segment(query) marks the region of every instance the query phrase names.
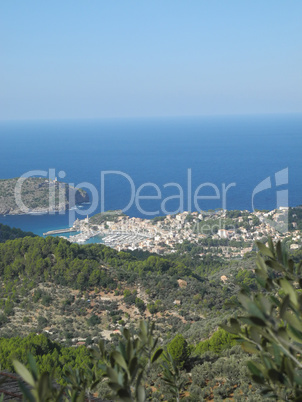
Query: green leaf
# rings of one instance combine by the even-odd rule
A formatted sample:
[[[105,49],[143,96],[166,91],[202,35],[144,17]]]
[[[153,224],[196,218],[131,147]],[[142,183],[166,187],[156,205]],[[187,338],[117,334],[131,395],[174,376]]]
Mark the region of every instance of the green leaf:
[[[290,311],[286,311],[283,316],[286,321],[293,327],[299,331],[302,332],[302,323],[300,319],[294,313]]]
[[[290,335],[296,342],[300,343],[300,347],[301,346],[302,340],[302,334],[301,332],[297,330],[289,324],[288,327],[288,331]],[[302,349],[301,352],[302,354]]]
[[[127,364],[125,360],[121,354],[122,353],[116,352],[118,351],[113,351],[112,353],[112,357],[118,365],[122,367],[124,370],[128,372],[128,368]]]
[[[280,327],[277,332],[278,333],[278,337],[282,338],[285,342],[289,342],[290,340],[289,336],[287,332],[286,328],[282,327]]]
[[[302,386],[302,377],[301,373],[299,373],[295,372],[294,375],[294,382],[301,386]]]
[[[76,402],[84,402],[85,400],[85,390],[82,390],[77,396]]]
[[[269,297],[272,302],[278,307],[282,306],[281,305],[280,301],[274,296],[273,295],[269,295],[271,296]]]
[[[116,392],[121,389],[121,385],[115,382],[110,382],[112,381],[108,382],[108,386],[114,391]]]
[[[259,384],[265,384],[264,378],[253,374],[252,377],[253,381]]]
[[[257,317],[251,316],[249,318],[252,323],[258,326],[262,327],[266,326],[266,322],[263,320]]]
[[[238,295],[238,298],[243,307],[252,315],[257,317],[265,321],[265,317],[263,313],[259,308],[254,302],[253,300],[252,300],[247,296],[243,293],[241,291]]]
[[[260,273],[263,278],[267,278],[267,267],[263,258],[262,258],[259,253],[256,258],[256,264],[257,266],[259,271],[258,274]]]
[[[156,338],[155,341],[152,337],[153,343],[152,350],[155,350],[159,340],[159,338]]]
[[[248,368],[252,374],[259,376],[263,376],[263,372],[261,371],[265,368],[264,367],[251,361],[248,361],[247,364]]]
[[[38,370],[35,359],[31,353],[28,353],[28,360],[32,375],[33,375],[35,382],[38,378]]]
[[[153,363],[160,357],[163,352],[163,349],[161,348],[157,350],[154,354],[151,360],[152,364]]]
[[[279,264],[277,261],[273,260],[268,260],[267,262],[266,260],[266,265],[267,265],[271,268],[279,272],[284,272],[284,268],[283,265]]]
[[[124,343],[123,342],[119,342],[119,349],[121,354],[126,361],[127,358],[126,347]]]
[[[273,392],[272,388],[263,388],[261,391],[261,395],[266,395],[271,394],[270,397],[275,399],[275,400],[277,399],[275,394],[273,394]]]
[[[294,264],[295,265],[293,260],[291,259],[289,260],[288,261],[288,268],[290,273],[293,273],[294,268]]]
[[[294,382],[294,370],[291,362],[290,359],[286,358],[285,357],[284,363],[285,367],[285,371],[289,379],[291,384],[295,383]]]
[[[272,308],[272,305],[269,299],[268,298],[263,296],[264,295],[259,295],[257,298],[258,302],[261,306],[263,311],[264,311],[267,316],[270,316]]]
[[[277,365],[281,365],[281,360],[282,362],[281,355],[281,349],[278,344],[273,344],[273,349],[275,361]]]
[[[261,287],[266,288],[267,283],[266,278],[267,280],[267,276],[264,278],[266,279],[264,279],[259,276],[259,272],[258,271],[260,270],[255,270],[256,276],[257,274],[256,280],[260,285]]]
[[[141,320],[139,324],[141,332],[144,336],[147,336],[147,326],[146,322],[142,321]]]
[[[260,333],[258,328],[252,327],[251,326],[250,333],[250,338],[255,342],[258,344],[260,344],[261,338],[261,333]]]
[[[238,332],[242,331],[241,330],[240,325],[237,319],[233,318],[230,319],[230,324],[232,328]]]
[[[119,383],[118,375],[116,371],[112,368],[111,367],[107,367],[107,375],[111,381],[115,383]]]
[[[101,340],[99,343],[99,348],[102,355],[106,354],[105,353],[105,348],[104,341]],[[95,349],[91,351],[93,352],[93,353],[97,351]]]
[[[277,256],[279,261],[282,262],[283,262],[282,250],[281,243],[279,240],[276,245]]]
[[[265,366],[268,370],[273,368],[273,365],[271,359],[263,355],[262,357],[263,363],[264,361]]]
[[[226,325],[222,324],[218,325],[227,332],[229,332],[229,333],[237,335],[240,331],[240,326],[239,328],[239,332],[237,331],[237,327],[233,327]]]
[[[117,393],[117,394],[123,402],[132,402],[133,400],[131,396],[131,395],[128,390],[124,389],[120,389]]]
[[[137,357],[133,357],[131,361],[130,360],[129,370],[131,377],[134,377],[137,371],[140,367],[138,363],[138,361]]]
[[[252,343],[245,341],[241,343],[241,345],[244,351],[251,354],[258,353],[259,353],[259,351]]]
[[[141,382],[143,378],[143,374],[144,374],[143,370],[141,370],[138,375],[137,378],[136,384],[136,388],[138,388],[141,384]]]
[[[137,389],[137,396],[138,402],[145,402],[146,398],[145,388],[141,385],[139,385]]]
[[[295,290],[291,284],[284,278],[283,278],[281,279],[280,280],[280,285],[286,294],[288,294],[291,302],[296,306],[298,305],[298,301],[297,294]]]
[[[30,402],[36,402],[36,399],[28,389],[23,382],[19,381],[19,388],[20,388],[22,393],[25,397],[24,399],[29,401]]]
[[[270,379],[274,382],[276,382],[276,381],[281,383],[284,384],[284,375],[280,372],[273,368],[268,370],[268,375]]]
[[[285,314],[288,308],[290,303],[290,299],[288,293],[284,298],[281,305],[280,310],[280,315],[283,320],[284,318]]]
[[[33,387],[35,386],[35,382],[33,376],[23,364],[16,360],[13,360],[13,364],[16,371],[24,380],[27,383]]]
[[[259,250],[262,254],[266,256],[274,259],[275,257],[271,250],[262,243],[260,242],[256,242],[256,244]]]
[[[275,255],[275,251],[273,242],[270,236],[268,239],[268,242],[269,248],[273,255]]]
[[[44,399],[44,395],[45,397],[49,391],[49,384],[48,377],[48,373],[44,372],[46,373],[42,373],[39,379],[38,384],[38,393],[41,399],[43,400]]]
[[[123,336],[124,336],[126,340],[130,340],[131,337],[130,332],[127,328],[124,328],[123,331]]]

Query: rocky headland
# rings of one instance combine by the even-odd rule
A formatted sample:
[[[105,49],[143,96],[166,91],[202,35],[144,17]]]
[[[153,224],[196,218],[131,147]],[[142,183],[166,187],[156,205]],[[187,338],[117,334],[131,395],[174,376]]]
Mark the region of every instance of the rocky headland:
[[[84,190],[75,188],[65,183],[49,179],[37,177],[32,177],[21,180],[18,178],[0,180],[0,215],[9,215],[39,213],[51,212],[70,209],[78,204],[89,202],[89,196]]]

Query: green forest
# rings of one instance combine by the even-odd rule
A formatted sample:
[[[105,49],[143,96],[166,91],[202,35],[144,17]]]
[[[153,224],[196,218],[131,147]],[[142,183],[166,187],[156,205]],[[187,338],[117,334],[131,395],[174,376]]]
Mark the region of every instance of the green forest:
[[[228,399],[257,401],[272,396],[264,394],[261,381],[254,381],[249,369],[251,360],[259,364],[260,358],[247,347],[241,347],[238,319],[242,314],[245,306],[240,301],[240,289],[255,293],[263,293],[263,284],[257,275],[256,252],[251,253],[242,259],[225,262],[221,259],[206,258],[201,261],[196,252],[184,243],[178,252],[164,257],[146,253],[133,253],[118,252],[103,245],[76,245],[57,237],[42,238],[2,225],[0,233],[3,240],[0,246],[0,367],[10,372],[16,372],[15,360],[25,365],[29,370],[33,370],[32,355],[39,373],[47,372],[61,387],[70,387],[70,379],[74,373],[83,373],[82,386],[94,378],[106,378],[110,381],[96,381],[94,392],[104,398],[115,393],[121,395],[126,392],[143,393],[145,399],[128,399],[160,401],[177,400],[191,401]],[[143,338],[142,322],[156,324],[147,344],[152,344],[152,352],[137,355],[131,342]],[[127,364],[133,365],[134,360],[141,369],[140,381],[135,373],[138,388],[134,387]],[[113,388],[110,378],[114,370],[120,372],[124,380]],[[128,349],[134,353],[132,360],[122,362],[116,355]],[[298,265],[301,258],[299,250],[291,253],[293,267]],[[278,267],[280,276],[280,262],[275,262],[271,268]],[[236,332],[227,325],[236,322]],[[151,353],[157,356],[152,363]],[[145,368],[148,357],[151,365]],[[274,255],[271,251],[268,258],[273,259]],[[97,349],[99,354],[96,361],[95,356]],[[125,373],[130,376],[126,381]]]

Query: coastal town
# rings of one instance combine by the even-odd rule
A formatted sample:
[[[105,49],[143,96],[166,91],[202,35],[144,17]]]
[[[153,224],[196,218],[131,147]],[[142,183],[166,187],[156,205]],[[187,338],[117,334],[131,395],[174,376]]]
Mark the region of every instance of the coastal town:
[[[124,250],[140,250],[163,255],[175,252],[180,249],[180,245],[191,244],[202,246],[204,251],[199,255],[203,258],[208,252],[226,258],[243,257],[247,252],[252,251],[255,241],[266,241],[270,236],[274,241],[288,239],[290,243],[290,249],[295,250],[301,248],[301,231],[297,229],[297,222],[291,222],[292,231],[288,231],[288,208],[281,207],[272,211],[229,211],[221,210],[202,212],[184,212],[174,215],[169,215],[152,219],[145,219],[127,216],[120,211],[113,211],[95,215],[91,217],[75,221],[73,227],[68,230],[77,233],[67,238],[71,242],[83,243],[92,238],[96,238],[102,243],[119,251]]]

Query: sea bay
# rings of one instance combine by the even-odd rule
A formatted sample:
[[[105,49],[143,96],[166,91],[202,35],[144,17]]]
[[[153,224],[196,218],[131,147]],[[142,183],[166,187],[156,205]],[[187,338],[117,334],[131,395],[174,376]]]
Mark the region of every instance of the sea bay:
[[[222,208],[223,187],[233,184],[226,193],[225,204],[226,209],[252,209],[252,194],[256,186],[267,177],[271,177],[271,187],[256,195],[253,206],[258,209],[276,209],[277,191],[288,190],[289,206],[302,205],[302,166],[301,161],[302,139],[302,115],[264,115],[260,116],[222,116],[144,119],[28,121],[0,122],[0,179],[18,177],[29,171],[38,170],[47,172],[52,168],[66,182],[83,187],[88,183],[97,191],[97,209],[89,214],[100,212],[102,196],[104,201],[103,210],[124,209],[131,200],[133,185],[136,193],[142,185],[139,195],[151,197],[147,199],[140,199],[138,205],[134,200],[125,213],[131,216],[146,218],[176,212],[179,208],[196,210],[196,206],[203,210]],[[0,216],[0,222],[39,234],[49,230],[68,227],[76,217],[84,218],[91,205],[83,206],[75,216],[70,218],[70,214]],[[275,174],[288,168],[288,183],[279,186],[275,179]],[[198,195],[203,197],[195,202],[194,194],[199,187]],[[183,202],[181,206],[180,188],[183,193]],[[188,174],[191,174],[191,183],[188,183]],[[103,193],[101,191],[103,173]],[[132,189],[128,177],[133,182]]]

